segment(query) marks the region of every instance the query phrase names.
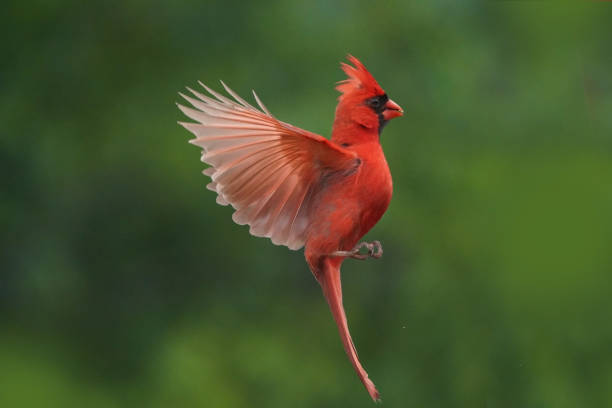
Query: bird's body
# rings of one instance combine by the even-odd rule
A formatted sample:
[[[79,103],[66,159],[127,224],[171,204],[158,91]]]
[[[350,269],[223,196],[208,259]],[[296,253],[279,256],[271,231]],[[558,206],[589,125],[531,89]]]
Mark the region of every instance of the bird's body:
[[[379,400],[379,394],[360,363],[349,332],[342,302],[342,295],[340,275],[340,266],[346,257],[329,256],[336,251],[351,251],[357,243],[375,224],[385,212],[390,202],[392,193],[391,176],[379,142],[375,141],[356,145],[352,148],[361,160],[361,164],[355,172],[332,182],[325,188],[313,209],[316,215],[309,230],[305,248],[305,256],[313,274],[321,286],[337,324],[346,353],[361,380],[374,400]]]
[[[198,99],[184,96],[197,110],[178,105],[186,115],[200,123],[181,123],[197,137],[192,141],[204,149],[202,160],[211,165],[205,172],[213,181],[208,187],[218,193],[217,201],[222,205],[231,204],[236,210],[232,219],[240,224],[248,224],[253,235],[270,237],[274,243],[297,249],[304,246],[306,259],[313,274],[321,286],[338,327],[344,348],[359,377],[375,401],[380,395],[360,363],[349,332],[342,301],[340,266],[347,257],[360,257],[356,244],[379,220],[389,205],[392,193],[391,175],[380,143],[380,131],[389,119],[403,114],[398,105],[391,101],[362,64],[353,57],[348,57],[355,66],[342,65],[349,78],[337,87],[342,93],[336,112],[331,141],[274,119],[255,95],[263,112],[257,110],[226,87],[235,102],[207,88],[216,99],[191,91]]]

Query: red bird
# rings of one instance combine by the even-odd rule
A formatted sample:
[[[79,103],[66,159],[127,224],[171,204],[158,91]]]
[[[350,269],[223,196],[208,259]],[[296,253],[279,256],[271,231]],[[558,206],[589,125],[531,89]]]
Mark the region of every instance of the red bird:
[[[380,142],[380,132],[388,121],[403,114],[399,105],[392,101],[358,59],[349,55],[350,65],[342,63],[341,67],[348,77],[336,86],[341,93],[336,111],[331,140],[280,121],[273,116],[253,91],[260,110],[245,101],[222,82],[225,89],[234,99],[224,96],[201,84],[212,97],[204,95],[188,88],[195,98],[181,94],[194,108],[178,105],[183,113],[199,123],[178,122],[197,137],[190,142],[203,148],[202,161],[210,165],[203,173],[213,179],[207,188],[217,193],[217,203],[234,207],[233,220],[240,225],[249,224],[251,235],[270,238],[275,245],[284,245],[293,251],[305,246],[305,257],[314,276],[321,286],[337,325],[344,348],[356,372],[372,398],[377,401],[381,396],[361,364],[349,332],[342,301],[340,266],[347,257],[362,259],[369,257],[379,258],[383,253],[379,241],[357,243],[379,220],[388,207],[392,194],[392,179]],[[359,252],[365,246],[367,253]]]

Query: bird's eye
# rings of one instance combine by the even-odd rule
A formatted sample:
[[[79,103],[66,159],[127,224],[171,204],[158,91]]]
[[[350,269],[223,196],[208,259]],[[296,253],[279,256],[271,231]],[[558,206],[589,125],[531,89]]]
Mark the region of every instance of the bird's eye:
[[[378,113],[381,111],[388,100],[388,98],[386,94],[382,94],[384,95],[379,95],[370,98],[365,101],[365,104]]]
[[[375,98],[371,98],[368,102],[368,105],[373,108],[375,109],[380,107],[381,103],[381,102],[380,98],[376,97]]]

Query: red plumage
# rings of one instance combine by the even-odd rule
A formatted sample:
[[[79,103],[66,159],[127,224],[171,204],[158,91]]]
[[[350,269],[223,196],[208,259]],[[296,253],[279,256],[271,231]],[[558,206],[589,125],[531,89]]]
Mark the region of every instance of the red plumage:
[[[361,92],[368,93],[372,95],[384,94],[384,92],[375,79],[358,59],[351,55],[350,54],[347,58],[354,66],[349,65],[345,63],[341,63],[341,69],[344,71],[348,78],[339,82],[336,88],[341,94],[339,100],[343,99],[345,95],[349,95],[356,92]]]
[[[179,106],[184,113],[199,123],[180,123],[197,136],[191,142],[203,148],[202,160],[212,166],[203,172],[213,179],[208,188],[218,193],[217,203],[234,206],[233,220],[240,224],[249,224],[252,235],[268,237],[275,243],[297,249],[305,245],[305,257],[313,274],[321,286],[339,330],[343,345],[351,363],[372,398],[378,400],[380,395],[359,361],[348,327],[342,301],[340,266],[347,257],[362,259],[357,243],[376,223],[387,209],[392,195],[392,180],[380,143],[380,132],[387,121],[402,114],[401,108],[390,100],[374,78],[354,56],[348,56],[352,65],[340,65],[348,78],[337,85],[340,95],[330,141],[320,136],[289,125],[274,118],[255,94],[261,111],[246,102],[224,84],[225,89],[235,100],[230,99],[204,86],[212,97],[190,90],[196,98],[182,95],[195,109]],[[383,250],[378,245],[368,244],[370,256],[379,257]]]

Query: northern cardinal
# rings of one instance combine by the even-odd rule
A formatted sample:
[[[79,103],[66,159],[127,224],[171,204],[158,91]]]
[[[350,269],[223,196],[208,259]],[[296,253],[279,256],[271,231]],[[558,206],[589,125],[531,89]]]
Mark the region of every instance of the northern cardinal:
[[[181,111],[197,123],[178,122],[197,137],[189,141],[203,149],[201,160],[211,166],[203,172],[213,180],[206,187],[217,193],[217,203],[234,207],[233,220],[240,225],[249,224],[251,235],[270,238],[275,245],[284,245],[293,250],[305,247],[305,258],[314,276],[320,285],[336,322],[345,351],[357,374],[374,401],[380,400],[380,394],[359,361],[348,327],[342,300],[340,266],[347,257],[362,259],[369,257],[379,258],[383,253],[379,241],[357,243],[379,220],[388,207],[392,194],[392,179],[380,142],[380,134],[387,121],[404,114],[399,105],[392,101],[358,59],[349,55],[348,59],[354,66],[342,62],[341,67],[348,77],[338,83],[336,89],[341,92],[336,110],[331,140],[280,121],[271,114],[254,92],[254,97],[260,109],[254,107],[221,82],[231,99],[201,84],[211,96],[189,89],[194,97],[181,94],[194,108],[178,105]],[[367,253],[361,251],[365,246]]]

